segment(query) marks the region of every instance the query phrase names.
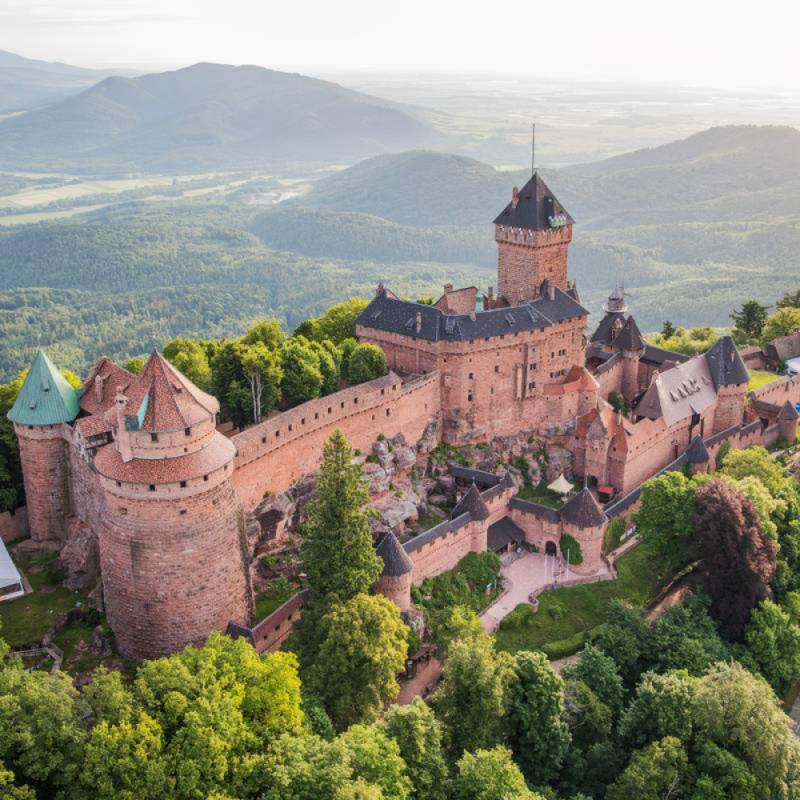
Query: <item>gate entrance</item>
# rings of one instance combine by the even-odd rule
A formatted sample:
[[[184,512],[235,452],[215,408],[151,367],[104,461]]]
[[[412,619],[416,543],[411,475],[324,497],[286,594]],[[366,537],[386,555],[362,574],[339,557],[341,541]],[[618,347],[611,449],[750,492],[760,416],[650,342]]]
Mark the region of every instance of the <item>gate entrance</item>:
[[[545,547],[545,554],[553,556],[557,555],[557,549],[556,544],[552,541],[547,541]]]

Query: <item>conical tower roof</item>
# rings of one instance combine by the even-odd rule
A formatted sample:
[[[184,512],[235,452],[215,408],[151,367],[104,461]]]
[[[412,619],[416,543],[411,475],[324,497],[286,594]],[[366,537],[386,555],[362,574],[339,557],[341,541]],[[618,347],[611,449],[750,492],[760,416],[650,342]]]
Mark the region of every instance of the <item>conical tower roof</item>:
[[[413,568],[413,562],[397,539],[393,532],[389,531],[381,540],[376,548],[376,553],[382,558],[384,565],[381,575],[383,577],[398,577],[410,573]]]
[[[516,187],[512,200],[493,222],[496,224],[538,231],[552,230],[575,222],[542,179],[537,171],[518,193]]]
[[[605,524],[607,517],[605,513],[598,503],[594,496],[588,488],[584,488],[563,506],[560,512],[561,520],[584,528],[589,527],[598,527]]]
[[[614,349],[623,351],[632,352],[645,349],[646,343],[634,318],[630,315],[616,336],[613,340],[612,345]]]
[[[40,350],[36,355],[14,404],[7,415],[11,421],[21,425],[51,425],[74,421],[79,412],[79,402],[80,392],[72,388],[44,352]]]
[[[707,351],[705,355],[716,390],[725,385],[749,383],[749,373],[737,349],[735,344],[730,336],[723,336]]]
[[[792,421],[798,419],[799,415],[797,409],[788,399],[782,406],[778,414],[777,419],[783,421]]]
[[[174,430],[188,427],[207,418],[219,410],[219,403],[214,397],[202,391],[171,364],[158,351],[154,351],[128,391],[128,414],[139,416],[139,430],[156,432]]]
[[[484,520],[488,518],[490,514],[489,510],[478,489],[474,481],[470,488],[457,504],[453,510],[450,518],[454,519],[467,512],[471,514],[473,520]]]
[[[702,437],[698,435],[692,441],[686,451],[686,456],[688,464],[703,464],[709,461],[710,456]]]

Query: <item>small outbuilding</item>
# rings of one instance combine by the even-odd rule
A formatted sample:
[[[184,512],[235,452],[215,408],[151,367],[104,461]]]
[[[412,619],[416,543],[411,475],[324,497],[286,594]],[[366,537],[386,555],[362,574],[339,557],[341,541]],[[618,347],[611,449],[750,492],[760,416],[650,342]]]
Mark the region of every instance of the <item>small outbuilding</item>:
[[[13,599],[24,595],[24,588],[21,575],[14,564],[4,544],[0,539],[0,602]]]

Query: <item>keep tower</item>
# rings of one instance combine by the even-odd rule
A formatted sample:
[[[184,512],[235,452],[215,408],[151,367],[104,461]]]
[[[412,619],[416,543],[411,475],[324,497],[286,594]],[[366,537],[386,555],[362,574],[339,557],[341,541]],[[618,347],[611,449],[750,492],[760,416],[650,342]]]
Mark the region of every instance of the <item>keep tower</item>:
[[[38,351],[14,404],[7,416],[13,422],[19,445],[31,539],[43,546],[57,546],[64,541],[66,534],[66,520],[70,513],[67,426],[78,416],[80,392],[73,389],[43,351]]]
[[[230,621],[249,624],[254,611],[249,579],[243,512],[230,480],[236,451],[232,442],[216,430],[217,401],[190,382],[156,351],[124,393],[118,387],[114,406],[104,413],[113,433],[113,443],[97,451],[94,463],[105,497],[106,514],[99,536],[101,565],[107,614],[121,652],[130,658],[152,658],[168,654],[190,644],[201,644],[213,630],[224,630]]]
[[[573,219],[538,174],[536,171],[521,190],[513,188],[511,201],[494,221],[496,241],[498,245],[498,293],[512,306],[535,299],[540,294],[544,281],[564,291],[568,289],[567,271],[568,249],[572,236]]]

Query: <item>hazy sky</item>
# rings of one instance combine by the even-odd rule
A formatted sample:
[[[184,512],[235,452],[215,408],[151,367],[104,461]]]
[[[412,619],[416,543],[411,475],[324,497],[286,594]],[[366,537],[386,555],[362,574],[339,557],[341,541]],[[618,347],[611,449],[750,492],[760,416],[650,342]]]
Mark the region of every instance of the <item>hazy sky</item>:
[[[539,0],[492,2],[433,0],[139,0],[0,0],[0,48],[31,57],[92,66],[178,66],[202,60],[323,71],[337,69],[495,73],[714,85],[722,87],[757,86],[800,87],[800,0],[719,0]]]

